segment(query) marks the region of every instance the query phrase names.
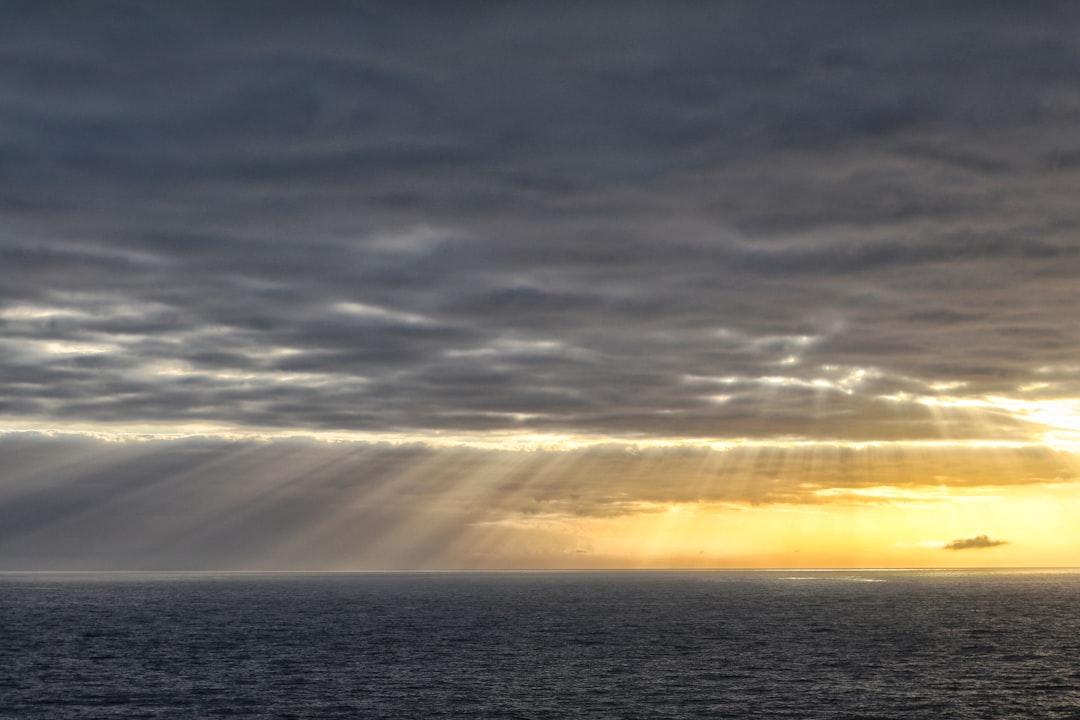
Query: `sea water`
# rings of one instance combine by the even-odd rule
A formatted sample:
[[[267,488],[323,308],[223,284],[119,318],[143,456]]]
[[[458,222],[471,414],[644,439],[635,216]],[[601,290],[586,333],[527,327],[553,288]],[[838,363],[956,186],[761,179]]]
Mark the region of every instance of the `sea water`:
[[[930,718],[1080,718],[1080,573],[1067,571],[719,571],[689,572],[354,574],[0,574],[0,718]]]

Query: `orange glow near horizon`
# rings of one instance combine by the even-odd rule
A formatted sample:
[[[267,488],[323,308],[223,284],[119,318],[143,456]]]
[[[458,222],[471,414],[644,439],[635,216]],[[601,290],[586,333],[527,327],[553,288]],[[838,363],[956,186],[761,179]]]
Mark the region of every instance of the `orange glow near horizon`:
[[[136,495],[155,507],[169,505],[168,493],[180,493],[196,514],[168,520],[178,533],[242,521],[254,525],[314,491],[333,499],[300,523],[291,525],[266,549],[245,554],[244,568],[363,570],[376,569],[679,568],[1032,567],[1077,565],[1080,531],[1074,520],[1080,510],[1080,453],[1066,438],[1079,424],[1066,403],[1007,403],[996,397],[985,401],[898,399],[930,407],[941,429],[941,440],[862,442],[801,439],[756,440],[625,439],[582,436],[480,434],[473,437],[366,436],[193,426],[176,435],[159,428],[59,427],[49,437],[89,436],[98,448],[130,446],[130,456],[149,457],[172,442],[207,441],[223,444],[220,459],[147,486]],[[981,412],[987,407],[1025,422],[1025,435],[1009,442]],[[383,451],[402,455],[373,483],[361,483],[371,458]],[[958,422],[987,431],[952,437]],[[365,534],[364,527],[389,515],[376,534]],[[200,511],[192,487],[208,495]],[[230,476],[218,485],[208,474]],[[331,474],[342,479],[320,487]],[[958,540],[964,549],[945,549]]]
[[[494,539],[515,537],[514,548],[527,547],[526,536],[566,539],[561,557],[542,553],[504,558],[512,563],[549,567],[698,568],[797,568],[1016,567],[1076,566],[1078,558],[1072,548],[1080,547],[1080,530],[1073,521],[1080,509],[1080,484],[1006,488],[986,488],[960,497],[929,488],[924,496],[917,490],[905,491],[904,499],[891,498],[876,502],[838,502],[816,505],[741,506],[728,504],[688,503],[646,507],[639,513],[610,518],[524,517],[502,523],[503,531]],[[1002,543],[992,547],[950,551],[944,547],[955,540],[980,537],[984,528],[993,528],[993,540]],[[499,566],[498,553],[484,557],[462,558],[465,566]]]

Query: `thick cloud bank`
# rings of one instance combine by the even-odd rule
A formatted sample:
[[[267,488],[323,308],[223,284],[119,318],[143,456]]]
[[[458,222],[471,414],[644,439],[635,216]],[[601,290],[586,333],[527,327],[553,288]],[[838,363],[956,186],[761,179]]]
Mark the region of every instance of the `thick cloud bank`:
[[[1005,402],[1071,397],[1080,377],[1075,301],[1080,176],[1078,8],[1067,4],[911,3],[444,3],[41,3],[7,3],[0,12],[0,410],[9,426],[186,424],[389,433],[417,438],[492,431],[633,438],[990,439],[1037,437],[1041,426]]]

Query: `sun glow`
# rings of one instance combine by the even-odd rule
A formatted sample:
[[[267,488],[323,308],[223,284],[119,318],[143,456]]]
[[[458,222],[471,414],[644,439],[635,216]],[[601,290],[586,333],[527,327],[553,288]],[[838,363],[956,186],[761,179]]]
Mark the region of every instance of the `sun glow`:
[[[1075,564],[1076,558],[1069,549],[1080,542],[1080,532],[1071,520],[1080,508],[1080,485],[1054,486],[1043,485],[1017,489],[1000,488],[997,495],[981,494],[975,507],[930,490],[919,502],[751,506],[746,504],[698,502],[642,506],[617,517],[583,518],[529,516],[500,522],[500,527],[520,534],[543,533],[566,538],[562,562],[573,566],[670,567],[943,567]],[[957,537],[974,536],[986,525],[1008,540],[988,551],[947,552],[946,545]]]
[[[919,396],[900,394],[886,398],[895,402],[914,402],[936,409],[951,409],[989,411],[1014,420],[1029,423],[1034,427],[1033,436],[1038,442],[1057,449],[1080,452],[1080,398],[1053,398],[1033,400],[1001,396],[970,397],[954,396]],[[943,422],[938,414],[939,422]]]

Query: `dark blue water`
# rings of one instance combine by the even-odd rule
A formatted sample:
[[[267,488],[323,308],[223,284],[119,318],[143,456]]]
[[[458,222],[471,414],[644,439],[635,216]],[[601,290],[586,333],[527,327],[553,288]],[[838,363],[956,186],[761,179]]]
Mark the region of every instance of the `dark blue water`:
[[[1080,574],[1069,572],[784,572],[269,575],[0,575],[0,718],[911,718],[1080,718]]]

